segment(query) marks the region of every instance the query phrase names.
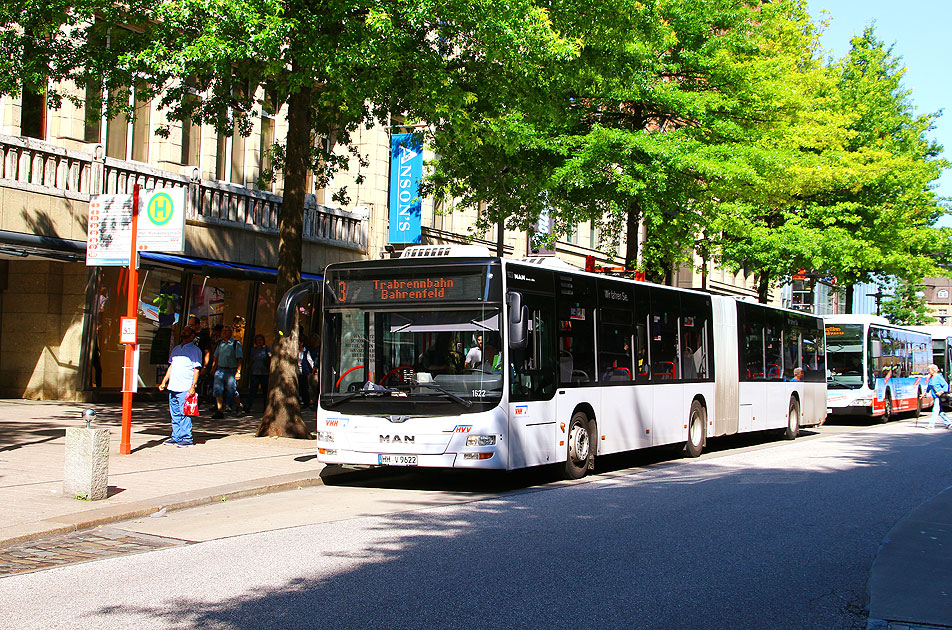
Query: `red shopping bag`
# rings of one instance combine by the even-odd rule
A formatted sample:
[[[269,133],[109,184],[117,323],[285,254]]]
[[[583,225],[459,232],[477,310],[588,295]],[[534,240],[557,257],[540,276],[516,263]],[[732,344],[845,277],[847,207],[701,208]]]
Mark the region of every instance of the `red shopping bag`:
[[[199,409],[197,392],[186,397],[183,407],[183,412],[184,416],[199,417]]]

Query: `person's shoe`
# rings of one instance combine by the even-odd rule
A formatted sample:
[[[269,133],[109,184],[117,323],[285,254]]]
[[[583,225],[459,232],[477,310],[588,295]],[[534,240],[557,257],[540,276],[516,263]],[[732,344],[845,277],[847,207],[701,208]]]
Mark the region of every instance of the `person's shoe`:
[[[177,443],[177,447],[180,448],[185,448],[194,446],[194,443],[191,441],[181,441]]]
[[[163,444],[170,445],[177,445],[179,442],[173,438],[171,438],[163,442]]]
[[[212,416],[213,419],[220,419],[224,418],[224,414],[220,411],[216,410],[214,414]]]

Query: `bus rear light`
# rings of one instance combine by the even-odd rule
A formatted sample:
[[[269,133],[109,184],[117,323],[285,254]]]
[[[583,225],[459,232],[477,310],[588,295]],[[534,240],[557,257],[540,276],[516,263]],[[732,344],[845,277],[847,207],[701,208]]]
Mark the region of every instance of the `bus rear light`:
[[[493,453],[489,452],[490,453],[464,453],[463,456],[464,460],[484,460],[489,459],[493,457]]]
[[[466,437],[466,447],[487,446],[492,446],[496,444],[496,435],[471,435]]]

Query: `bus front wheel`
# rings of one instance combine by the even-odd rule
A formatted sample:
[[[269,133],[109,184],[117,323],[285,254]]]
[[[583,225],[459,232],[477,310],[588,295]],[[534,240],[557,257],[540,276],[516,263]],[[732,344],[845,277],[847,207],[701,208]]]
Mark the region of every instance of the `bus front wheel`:
[[[883,415],[879,417],[879,422],[884,424],[889,422],[892,418],[893,410],[892,404],[891,397],[889,393],[887,393],[884,402],[884,411]]]
[[[699,400],[693,400],[689,414],[688,431],[688,438],[685,444],[684,449],[685,454],[689,457],[695,458],[700,456],[702,452],[704,444],[704,433],[706,425],[706,412],[703,406]]]
[[[581,412],[576,412],[571,419],[568,431],[567,457],[564,472],[567,479],[580,479],[585,475],[590,465],[590,460],[592,456],[593,442],[591,425],[585,413]]]
[[[788,413],[788,421],[787,426],[784,431],[784,438],[788,440],[792,440],[796,438],[799,432],[800,412],[800,406],[798,400],[795,398],[791,398]]]

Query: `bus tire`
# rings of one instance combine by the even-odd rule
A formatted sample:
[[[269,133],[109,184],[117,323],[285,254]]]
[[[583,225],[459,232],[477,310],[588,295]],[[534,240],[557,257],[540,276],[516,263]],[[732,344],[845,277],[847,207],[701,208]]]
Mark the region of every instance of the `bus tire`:
[[[920,388],[917,392],[915,416],[915,418],[921,417],[923,409],[922,402],[922,393]]]
[[[783,438],[789,440],[794,440],[798,436],[801,416],[799,402],[795,397],[791,397],[788,413],[788,418],[787,425],[784,431]]]
[[[583,412],[579,411],[574,413],[570,421],[567,436],[567,456],[564,469],[564,476],[568,479],[580,479],[584,477],[592,461],[594,444],[591,425],[587,415]]]
[[[883,424],[887,423],[892,419],[893,411],[891,395],[888,391],[885,396],[884,405],[885,409],[883,415],[878,418],[879,423]]]
[[[700,456],[703,450],[704,444],[704,436],[706,424],[706,410],[699,400],[695,399],[691,405],[688,421],[688,438],[684,446],[684,452],[687,457],[695,458]]]

